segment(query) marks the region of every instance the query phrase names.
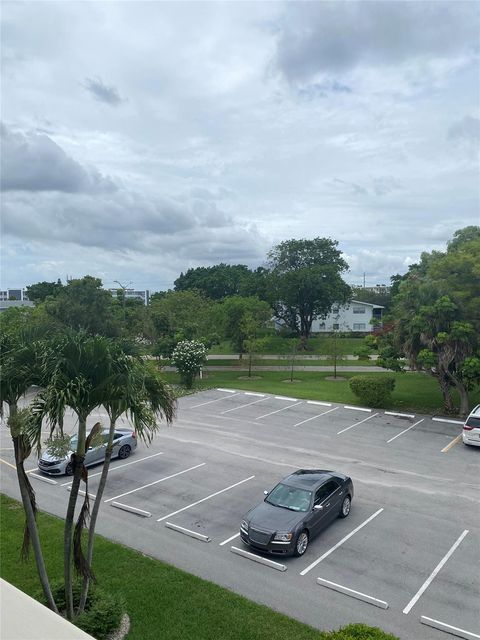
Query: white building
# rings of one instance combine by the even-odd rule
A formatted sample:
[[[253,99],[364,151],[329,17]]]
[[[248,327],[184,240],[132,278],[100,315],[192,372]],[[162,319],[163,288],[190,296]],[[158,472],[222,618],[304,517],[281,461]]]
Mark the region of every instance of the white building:
[[[149,290],[143,290],[125,289],[125,299],[134,299],[141,300],[146,307],[149,303],[150,295]],[[116,298],[120,289],[121,288],[110,288],[106,290],[108,290],[114,298]]]
[[[324,318],[315,319],[312,324],[312,333],[332,332],[337,330],[349,332],[353,331],[364,332],[372,332],[377,321],[381,323],[383,306],[352,300],[347,305],[341,306],[334,306],[329,314]]]
[[[18,301],[29,300],[25,290],[22,288],[11,288],[4,290],[0,290],[0,302],[7,301],[11,301],[15,300]]]

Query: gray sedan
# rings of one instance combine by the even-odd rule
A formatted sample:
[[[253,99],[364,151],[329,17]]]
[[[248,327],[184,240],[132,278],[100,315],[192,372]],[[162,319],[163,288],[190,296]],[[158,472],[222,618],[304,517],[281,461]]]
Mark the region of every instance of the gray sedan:
[[[241,539],[249,546],[266,553],[302,556],[305,552],[309,542],[325,527],[338,517],[346,518],[349,514],[354,493],[352,480],[347,476],[337,472],[321,470],[305,470],[301,469],[286,477],[269,492],[265,492],[266,496],[263,502],[249,511],[242,520],[240,531]]]
[[[53,475],[58,475],[62,474],[71,475],[73,472],[73,466],[71,460],[72,453],[76,450],[77,444],[77,436],[73,436],[70,441],[70,449],[65,456],[61,456],[48,449],[43,453],[38,461],[38,467],[42,472]],[[112,458],[126,459],[137,446],[136,432],[130,429],[116,429],[114,434]],[[85,466],[90,466],[104,461],[109,434],[108,429],[104,429],[102,433],[102,444],[88,449],[85,456]]]

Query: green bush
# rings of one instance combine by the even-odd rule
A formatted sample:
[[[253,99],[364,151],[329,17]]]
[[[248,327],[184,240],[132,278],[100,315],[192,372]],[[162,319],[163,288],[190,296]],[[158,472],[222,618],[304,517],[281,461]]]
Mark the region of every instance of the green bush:
[[[358,357],[359,359],[364,360],[369,360],[370,358],[370,353],[371,351],[369,347],[365,345],[363,345],[354,350],[354,355]]]
[[[96,586],[92,585],[90,589],[86,604],[85,611],[73,621],[75,625],[94,637],[98,640],[103,640],[113,631],[119,627],[122,616],[126,609],[124,600],[116,594],[111,594]],[[58,581],[51,584],[53,597],[56,603],[60,613],[64,613],[66,608],[64,584]],[[74,607],[78,607],[81,593],[81,582],[74,582],[72,587]],[[42,591],[36,594],[36,599],[46,605],[46,601]]]
[[[377,336],[373,334],[368,334],[370,335],[365,336],[364,341],[365,345],[371,349],[377,349],[378,347],[378,340]]]
[[[380,407],[386,405],[390,401],[391,393],[395,387],[395,378],[388,376],[354,376],[349,381],[350,388],[355,395],[364,403],[368,406]]]
[[[373,627],[363,624],[358,623],[348,625],[335,631],[331,631],[328,635],[328,640],[399,640],[398,637],[384,631],[377,627]]]

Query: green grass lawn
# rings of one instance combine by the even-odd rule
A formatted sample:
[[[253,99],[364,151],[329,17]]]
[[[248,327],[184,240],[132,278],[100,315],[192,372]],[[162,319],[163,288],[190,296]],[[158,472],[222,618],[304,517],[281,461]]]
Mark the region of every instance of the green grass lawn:
[[[275,335],[267,337],[265,353],[274,355],[281,354],[292,354],[295,343],[298,343],[298,339],[289,338],[285,338]],[[329,339],[327,336],[311,337],[308,342],[308,351],[299,353],[323,355],[328,355],[329,349]],[[353,354],[356,349],[364,344],[363,338],[358,338],[347,337],[343,338],[338,338],[338,343],[340,352],[346,355]],[[223,341],[218,345],[214,345],[208,353],[216,355],[226,355],[235,353],[229,341]]]
[[[322,372],[295,371],[294,376],[295,382],[291,383],[289,371],[268,371],[254,372],[251,379],[246,378],[246,372],[235,371],[217,371],[205,373],[203,380],[195,381],[195,389],[206,389],[214,387],[223,387],[292,396],[297,398],[345,403],[357,405],[361,404],[351,391],[347,379],[360,374],[347,372],[339,374],[345,379],[340,381],[326,380],[332,373]],[[382,376],[387,375],[395,377],[396,386],[392,395],[390,409],[426,413],[442,413],[442,398],[437,382],[433,377],[420,373],[372,373],[367,375]],[[480,403],[480,390],[470,394],[471,406]],[[172,383],[179,384],[179,379],[176,373],[164,373],[165,377]],[[454,392],[453,397],[459,404]]]
[[[248,355],[244,355],[243,359],[227,360],[208,359],[206,366],[233,366],[244,369],[248,368]],[[334,362],[330,359],[323,360],[316,358],[309,358],[307,359],[297,356],[294,362],[295,367],[324,366],[329,366],[333,368]],[[278,359],[264,359],[254,358],[252,363],[256,366],[291,366],[291,356],[285,356]],[[376,362],[372,360],[343,360],[337,359],[337,366],[376,366]]]
[[[323,633],[266,607],[250,601],[227,590],[130,549],[97,536],[94,557],[94,569],[100,586],[106,590],[123,594],[132,624],[127,640],[240,640],[292,640],[348,640],[352,638],[395,640],[393,636],[373,631],[368,635],[353,635],[342,633]],[[23,508],[17,502],[0,494],[0,530],[2,542],[0,550],[0,573],[4,579],[30,595],[34,595],[40,588],[33,557],[26,564],[19,561],[23,530]],[[38,521],[47,569],[51,580],[59,580],[62,576],[63,520],[39,512]]]

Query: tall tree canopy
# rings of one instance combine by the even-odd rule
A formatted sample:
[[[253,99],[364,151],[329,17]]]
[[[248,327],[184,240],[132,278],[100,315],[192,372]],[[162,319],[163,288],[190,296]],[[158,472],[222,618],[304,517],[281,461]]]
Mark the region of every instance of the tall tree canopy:
[[[55,297],[62,290],[63,286],[60,280],[57,280],[57,282],[50,282],[44,281],[34,284],[30,285],[26,287],[26,292],[29,300],[36,303],[44,302],[46,298],[50,296]]]
[[[111,293],[102,288],[102,281],[98,278],[87,275],[82,278],[69,281],[59,292],[55,298],[47,298],[45,304],[48,314],[58,322],[65,326],[76,330],[83,329],[90,334],[98,334],[106,336],[116,336],[120,334],[122,325],[122,311],[118,302],[112,298]]]
[[[398,293],[395,297],[392,316],[395,320],[394,336],[397,345],[408,358],[414,367],[424,369],[438,380],[444,399],[445,411],[453,412],[453,403],[450,391],[454,387],[460,396],[460,414],[465,415],[469,409],[468,390],[480,381],[480,228],[469,227],[456,232],[445,253],[437,251],[422,254],[420,263],[411,267],[408,274],[398,285]]]
[[[305,344],[310,335],[313,320],[318,317],[325,317],[335,303],[343,304],[351,297],[351,288],[342,280],[342,274],[348,270],[348,265],[337,248],[338,242],[328,238],[316,238],[312,240],[305,239],[284,241],[273,248],[268,255],[269,262],[268,293],[276,317],[297,333]]]
[[[201,267],[189,269],[185,274],[181,273],[179,277],[174,283],[175,291],[197,290],[203,294],[204,296],[213,300],[219,300],[229,296],[238,295],[242,295],[246,292],[251,293],[252,285],[254,278],[253,273],[244,265],[229,265],[222,263],[209,267]]]

